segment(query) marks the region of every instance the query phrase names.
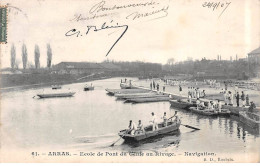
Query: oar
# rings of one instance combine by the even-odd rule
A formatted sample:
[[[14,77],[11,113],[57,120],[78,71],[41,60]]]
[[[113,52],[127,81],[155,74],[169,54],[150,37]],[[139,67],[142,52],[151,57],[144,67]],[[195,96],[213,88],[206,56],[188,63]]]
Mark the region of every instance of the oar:
[[[121,138],[125,136],[128,132],[130,130],[127,130],[124,135],[123,135],[116,141],[112,144],[109,146],[112,147],[116,144],[114,143],[117,143],[120,139],[121,141]]]
[[[177,112],[176,110],[175,113],[172,117],[168,118],[168,120],[169,120],[176,116]]]
[[[182,125],[188,128],[190,128],[196,130],[201,130],[198,128],[196,128],[192,126],[181,124]],[[174,116],[171,117],[167,120],[174,118],[172,117],[176,116],[177,112],[176,110]]]
[[[190,128],[196,130],[201,130],[198,128],[196,128],[188,125],[180,124],[188,128]]]

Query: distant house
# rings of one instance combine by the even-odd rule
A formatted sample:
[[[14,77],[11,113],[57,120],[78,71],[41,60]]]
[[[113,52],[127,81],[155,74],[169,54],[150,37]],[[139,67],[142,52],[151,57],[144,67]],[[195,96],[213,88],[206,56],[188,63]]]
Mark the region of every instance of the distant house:
[[[260,60],[260,47],[254,50],[249,53],[248,54],[248,61],[252,63],[256,63],[259,64]]]
[[[64,74],[80,74],[91,73],[95,73],[114,70],[119,70],[118,67],[112,64],[103,63],[99,63],[81,62],[62,62],[58,64],[53,66],[53,73]]]
[[[105,69],[111,71],[118,71],[122,69],[118,66],[113,64],[114,63],[109,63],[103,62],[105,63],[100,63],[101,66]]]

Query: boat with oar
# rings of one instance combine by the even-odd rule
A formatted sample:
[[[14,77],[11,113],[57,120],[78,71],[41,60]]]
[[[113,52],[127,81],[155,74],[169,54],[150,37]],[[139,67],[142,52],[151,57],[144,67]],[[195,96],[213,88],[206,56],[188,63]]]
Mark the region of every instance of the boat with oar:
[[[197,109],[197,107],[190,107],[189,110],[190,108],[191,112],[196,113],[201,115],[210,116],[217,116],[218,114],[219,113],[214,110],[216,109],[211,109],[201,108]]]
[[[184,99],[180,99],[182,100],[171,100],[169,101],[172,107],[177,108],[183,109],[187,109],[187,111],[190,107],[194,107],[197,105],[193,102],[191,102],[191,103]]]
[[[143,93],[147,92],[145,93],[149,92],[149,90],[141,89],[105,89],[108,93],[112,95],[116,94],[120,94],[118,93],[123,94],[138,93]]]
[[[156,97],[146,98],[148,97],[142,98],[137,98],[127,99],[126,102],[140,103],[153,102],[170,101],[169,100],[171,99],[167,96],[163,97]]]
[[[160,135],[166,134],[174,131],[178,131],[181,124],[181,121],[178,117],[177,119],[173,121],[169,121],[166,127],[165,127],[163,123],[159,123],[158,125],[158,129],[154,131],[152,129],[152,125],[147,125],[149,126],[144,127],[145,132],[136,132],[136,134],[132,135],[128,133],[128,130],[124,130],[120,131],[118,135],[122,138],[127,142],[136,142],[140,141],[153,137]]]
[[[252,128],[260,130],[260,115],[256,113],[252,113],[247,111],[248,112],[241,112],[243,111],[239,112],[239,118],[241,122]]]
[[[71,97],[77,92],[62,92],[58,93],[54,93],[42,94],[37,94],[38,97],[43,98],[49,98],[64,97]]]
[[[159,123],[158,125],[158,129],[153,131],[153,129],[152,125],[147,125],[149,126],[144,127],[144,132],[139,130],[135,131],[134,135],[130,134],[130,130],[126,129],[125,130],[121,130],[118,134],[120,137],[119,139],[112,144],[110,145],[113,146],[122,138],[126,141],[124,142],[139,142],[145,140],[149,138],[153,138],[157,136],[163,135],[174,132],[175,131],[179,131],[179,129],[180,125],[195,130],[200,130],[200,129],[189,125],[181,124],[181,120],[175,115],[177,115],[177,111],[175,111],[175,114],[171,117],[167,119],[167,125],[166,127],[164,123]],[[175,120],[173,120],[171,119],[175,117],[176,116]]]

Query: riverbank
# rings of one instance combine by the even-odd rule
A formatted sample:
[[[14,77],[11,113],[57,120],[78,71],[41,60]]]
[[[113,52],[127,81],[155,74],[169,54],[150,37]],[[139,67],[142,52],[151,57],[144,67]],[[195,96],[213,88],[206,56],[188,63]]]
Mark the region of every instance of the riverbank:
[[[83,74],[79,75],[65,74],[59,75],[61,74],[26,74],[6,75],[1,75],[1,87],[0,91],[3,92],[22,90],[33,88],[37,88],[46,87],[53,85],[62,85],[74,83],[87,82],[91,81],[104,79],[111,78],[111,76],[110,75],[106,75],[103,73],[97,73],[95,74],[87,74],[83,75]]]
[[[45,87],[53,85],[61,85],[74,83],[87,82],[101,79],[105,79],[115,77],[123,77],[121,78],[129,77],[133,77],[142,79],[147,78],[163,78],[163,77],[168,74],[163,72],[161,73],[154,73],[151,75],[150,73],[130,72],[132,71],[125,72],[127,71],[105,71],[101,72],[88,73],[80,74],[67,74],[45,73],[37,73],[11,74],[1,74],[0,84],[1,86],[1,92],[20,90],[26,89],[33,88]],[[188,79],[184,76],[180,77],[176,76],[176,78],[181,79]]]
[[[201,91],[204,90],[205,90],[206,96],[205,98],[211,100],[218,100],[224,101],[224,95],[221,93],[220,92],[225,88],[223,83],[220,88],[213,88],[209,86],[211,85],[207,85],[202,82],[196,82],[188,81],[183,85],[182,86],[182,90],[181,94],[180,94],[178,85],[173,86],[171,85],[166,85],[165,82],[162,81],[158,79],[159,80],[155,80],[156,84],[158,83],[159,85],[159,91],[162,91],[162,87],[165,86],[165,92],[171,93],[172,94],[176,96],[180,96],[184,98],[187,98],[188,96],[188,87],[198,87]],[[248,93],[249,97],[249,100],[254,102],[258,108],[259,106],[260,108],[260,99],[259,101],[260,96],[260,92],[256,90],[247,89],[241,88],[237,88],[241,96],[241,94],[242,90],[246,96]],[[133,85],[139,87],[143,87],[149,89],[150,89],[150,80],[140,80],[133,82]],[[228,87],[228,91],[232,91],[233,95],[235,91],[235,87]],[[236,102],[234,97],[233,102],[235,107],[236,106]],[[240,106],[242,105],[242,101],[240,99]]]

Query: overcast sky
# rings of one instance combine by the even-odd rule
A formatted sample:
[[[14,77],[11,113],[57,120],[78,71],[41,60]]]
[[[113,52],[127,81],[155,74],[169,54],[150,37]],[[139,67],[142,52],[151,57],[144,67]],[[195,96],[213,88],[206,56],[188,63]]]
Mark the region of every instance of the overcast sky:
[[[46,52],[46,44],[50,43],[52,48],[53,56],[53,65],[63,61],[85,61],[100,62],[106,59],[120,61],[136,61],[136,60],[148,62],[166,63],[169,58],[173,58],[177,61],[186,60],[188,56],[196,59],[200,59],[204,57],[208,59],[216,59],[217,55],[221,55],[223,59],[229,59],[232,55],[234,60],[236,55],[240,58],[246,57],[249,52],[260,46],[260,0],[241,0],[221,1],[220,5],[213,11],[213,7],[202,7],[205,1],[177,0],[144,0],[104,1],[104,7],[112,7],[116,4],[118,6],[139,3],[154,3],[154,5],[150,5],[105,11],[97,10],[90,14],[90,9],[103,0],[88,0],[84,1],[80,0],[64,0],[58,1],[40,0],[14,1],[8,0],[10,8],[8,27],[8,45],[1,45],[1,68],[10,67],[10,50],[12,42],[16,47],[16,54],[18,61],[21,61],[21,47],[24,42],[28,50],[28,59],[32,64],[34,61],[34,47],[36,43],[40,46],[41,62],[41,67],[45,67],[47,57]],[[97,26],[99,29],[104,22],[114,21],[110,25],[128,25],[128,29],[124,35],[113,48],[106,58],[107,52],[123,32],[125,27],[107,29],[96,32],[90,30],[86,36],[87,26]],[[81,14],[84,18],[95,15],[112,14],[105,17],[80,21],[71,20],[76,16]],[[83,35],[78,37],[74,36],[66,37],[65,33],[74,28],[80,30]],[[134,19],[135,14],[145,14],[155,12],[155,14]],[[222,2],[225,4],[221,7]],[[7,0],[3,0],[5,4]]]

